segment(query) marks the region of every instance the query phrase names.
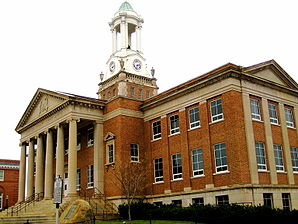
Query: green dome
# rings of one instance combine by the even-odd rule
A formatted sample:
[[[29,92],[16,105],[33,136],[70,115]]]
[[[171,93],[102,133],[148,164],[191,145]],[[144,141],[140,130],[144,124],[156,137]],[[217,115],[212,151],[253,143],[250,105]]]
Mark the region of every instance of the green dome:
[[[131,5],[126,1],[123,3],[122,3],[119,9],[119,11],[128,10],[132,10],[133,12],[133,9]]]

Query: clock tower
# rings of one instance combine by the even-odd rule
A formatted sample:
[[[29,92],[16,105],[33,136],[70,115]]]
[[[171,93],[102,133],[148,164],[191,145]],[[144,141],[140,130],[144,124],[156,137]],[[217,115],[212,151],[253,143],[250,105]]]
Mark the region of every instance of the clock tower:
[[[157,94],[157,90],[156,79],[153,77],[155,72],[153,67],[149,73],[146,63],[146,59],[144,58],[141,46],[141,35],[143,20],[140,15],[135,12],[130,4],[126,0],[114,15],[114,16],[109,24],[112,36],[112,53],[107,62],[106,63],[106,74],[101,73],[100,76],[101,81],[99,84],[99,88],[98,95],[99,99],[104,99],[109,100],[114,98],[117,96],[123,96],[143,100]]]

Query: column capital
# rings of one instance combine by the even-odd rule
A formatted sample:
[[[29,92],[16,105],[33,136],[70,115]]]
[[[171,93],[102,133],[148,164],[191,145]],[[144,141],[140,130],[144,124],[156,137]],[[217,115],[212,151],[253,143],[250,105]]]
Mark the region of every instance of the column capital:
[[[80,118],[78,117],[73,116],[66,119],[67,124],[68,123],[72,121],[80,122]]]
[[[103,124],[103,119],[101,119],[93,121],[93,123],[94,125],[99,124]]]

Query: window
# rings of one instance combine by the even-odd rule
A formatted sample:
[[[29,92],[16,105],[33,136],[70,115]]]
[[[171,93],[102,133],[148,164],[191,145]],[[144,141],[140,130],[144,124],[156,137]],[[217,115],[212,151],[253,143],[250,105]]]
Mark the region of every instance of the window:
[[[94,131],[93,127],[89,128],[88,127],[87,134],[87,145],[88,147],[93,145],[94,143]]]
[[[87,188],[92,188],[93,186],[93,165],[88,165],[87,170],[87,178],[88,182],[87,184]]]
[[[64,138],[64,154],[67,155],[68,153],[68,138],[66,135]]]
[[[263,193],[264,206],[268,207],[273,208],[273,197],[272,193]]]
[[[116,89],[113,89],[113,96],[116,96]]]
[[[273,124],[278,124],[278,120],[276,106],[275,104],[270,103],[268,104],[269,110],[270,122]]]
[[[182,166],[181,153],[176,153],[178,154],[173,154],[172,157],[172,168],[173,176],[173,180],[182,179]]]
[[[139,99],[143,99],[143,95],[142,97],[143,93],[142,95],[142,89],[139,89],[138,95]]]
[[[223,119],[222,103],[221,99],[216,99],[218,100],[211,101],[211,118],[212,122],[218,121]]]
[[[178,114],[176,114],[170,117],[170,131],[171,135],[177,133],[179,133],[180,129],[179,131],[179,118]]]
[[[266,163],[265,152],[264,147],[264,143],[260,142],[256,142],[256,153],[258,168],[258,170],[267,170]]]
[[[139,162],[139,148],[138,144],[130,144],[131,154],[131,161],[134,162]]]
[[[150,91],[147,90],[146,93],[146,98],[149,98],[150,96]]]
[[[294,127],[293,114],[291,109],[289,108],[285,108],[286,123],[287,127]]]
[[[199,108],[197,107],[191,109],[190,108],[189,113],[190,129],[192,129],[200,126]]]
[[[153,129],[153,139],[160,139],[161,137],[161,121],[159,120],[155,122],[154,121],[152,125]]]
[[[282,193],[282,199],[283,209],[286,210],[291,210],[291,204],[290,193]]]
[[[114,146],[115,145],[111,144],[107,146],[108,151],[107,156],[108,154],[108,163],[114,163]]]
[[[279,171],[284,171],[283,156],[281,145],[274,144],[273,146],[274,148],[274,153],[276,165],[276,170]]]
[[[4,170],[0,170],[0,181],[4,181]]]
[[[227,171],[228,169],[227,163],[226,148],[225,143],[218,143],[220,144],[215,144],[214,147],[215,158],[216,172],[220,172]]]
[[[172,204],[176,205],[174,206],[182,207],[182,200],[172,200]]]
[[[229,205],[229,199],[228,195],[223,195],[219,196],[216,196],[216,204],[220,206],[223,205]]]
[[[81,176],[80,169],[77,169],[76,182],[76,189],[79,190],[80,190]]]
[[[154,170],[155,180],[156,184],[158,182],[163,182],[163,163],[162,158],[157,158],[155,159],[154,160]]]
[[[134,97],[134,87],[131,87],[130,90],[130,96],[133,97]]]
[[[251,109],[251,113],[253,121],[254,120],[259,120],[260,122],[261,118],[260,109],[259,101],[255,99],[250,99]]]
[[[200,198],[194,198],[192,199],[192,203],[198,205],[204,205],[204,198],[202,197],[198,197]]]
[[[298,172],[298,148],[296,147],[290,147],[291,157],[292,162],[293,172]]]
[[[77,150],[80,150],[81,148],[81,133],[77,133]]]
[[[202,175],[204,174],[203,165],[203,158],[202,149],[200,148],[198,149],[192,150],[192,155],[193,171],[193,176],[197,176]]]

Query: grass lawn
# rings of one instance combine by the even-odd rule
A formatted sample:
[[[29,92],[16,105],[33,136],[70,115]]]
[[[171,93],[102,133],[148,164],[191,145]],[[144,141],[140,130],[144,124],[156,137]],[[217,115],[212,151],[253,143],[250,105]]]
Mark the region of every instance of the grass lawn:
[[[96,224],[122,224],[123,222],[124,221],[127,223],[125,224],[150,224],[150,221],[148,220],[135,220],[131,221],[122,220],[118,220],[114,221],[96,221]],[[194,222],[186,221],[179,221],[161,220],[153,220],[152,219],[151,224],[169,224],[167,223],[176,224],[194,224]]]

